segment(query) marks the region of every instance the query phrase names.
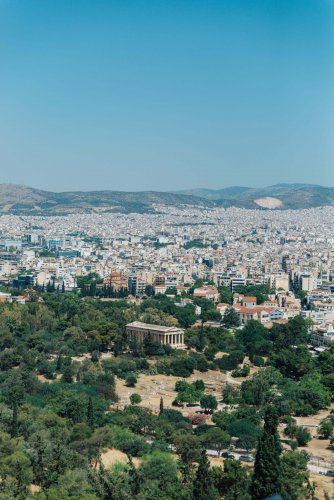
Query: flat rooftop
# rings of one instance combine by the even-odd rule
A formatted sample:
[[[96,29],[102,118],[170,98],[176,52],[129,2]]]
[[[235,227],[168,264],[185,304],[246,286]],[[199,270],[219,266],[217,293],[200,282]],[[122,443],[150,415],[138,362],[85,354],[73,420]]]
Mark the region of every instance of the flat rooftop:
[[[137,321],[125,325],[127,326],[125,327],[131,327],[141,329],[149,329],[162,332],[162,333],[167,332],[172,332],[183,331],[183,330],[177,327],[173,326],[165,326],[153,324],[149,324]]]

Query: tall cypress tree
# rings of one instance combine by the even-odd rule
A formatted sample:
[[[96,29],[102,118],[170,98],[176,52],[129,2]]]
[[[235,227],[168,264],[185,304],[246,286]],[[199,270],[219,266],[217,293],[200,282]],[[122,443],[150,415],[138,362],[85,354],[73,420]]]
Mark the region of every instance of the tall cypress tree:
[[[164,410],[164,402],[162,397],[161,396],[160,401],[159,413],[161,416]]]
[[[201,453],[200,459],[193,486],[193,500],[214,500],[219,498],[218,491],[215,487],[213,479],[210,473],[210,464],[207,456],[205,448]]]
[[[277,412],[274,406],[270,405],[266,411],[263,431],[258,443],[251,490],[253,500],[262,500],[270,496],[280,492],[281,486],[281,456],[282,448],[279,435],[277,431],[278,423],[278,419]]]
[[[132,458],[129,454],[128,456],[129,474],[129,480],[131,491],[133,498],[136,498],[140,490],[140,476],[135,466],[134,465]]]
[[[89,397],[87,411],[87,422],[90,428],[93,429],[94,427],[95,422],[94,415],[94,411],[92,397]]]
[[[15,398],[12,405],[13,414],[11,424],[11,437],[17,437],[18,433],[18,404]]]

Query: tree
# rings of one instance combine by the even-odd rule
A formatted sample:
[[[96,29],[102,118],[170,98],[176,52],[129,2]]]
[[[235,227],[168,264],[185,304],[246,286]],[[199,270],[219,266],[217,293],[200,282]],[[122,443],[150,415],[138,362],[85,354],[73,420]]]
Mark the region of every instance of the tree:
[[[318,428],[317,433],[319,438],[324,439],[330,439],[333,435],[334,426],[331,420],[329,419],[325,419],[323,420],[322,420]]]
[[[154,295],[154,287],[151,285],[147,285],[145,288],[145,292],[144,292],[147,297],[150,297]]]
[[[305,428],[301,426],[296,428],[295,437],[298,444],[298,446],[306,446],[309,441],[311,441],[312,437],[309,431]]]
[[[179,484],[177,462],[171,455],[171,454],[159,451],[154,451],[153,453],[144,458],[139,470],[140,479],[142,484],[141,491],[151,490],[153,485],[156,484],[160,492],[160,496],[152,495],[143,495],[142,498],[161,498],[165,499],[170,498],[176,498],[175,493],[175,489],[179,489],[181,485]]]
[[[203,395],[200,400],[200,406],[205,409],[205,411],[218,409],[217,408],[218,406],[218,403],[216,397],[213,395]]]
[[[243,448],[247,450],[251,450],[255,448],[257,443],[260,431],[259,426],[254,423],[251,419],[247,418],[241,418],[235,420],[229,425],[228,430],[231,436],[239,438],[237,442],[238,447]]]
[[[231,438],[227,432],[215,426],[211,426],[210,429],[201,436],[201,440],[206,449],[212,449],[216,450],[219,457],[221,452],[221,451],[229,446],[231,441]]]
[[[185,484],[189,484],[191,482],[193,470],[193,462],[197,461],[200,456],[201,444],[199,438],[190,434],[185,434],[180,431],[173,435],[173,441],[176,451],[180,458],[180,470]],[[164,413],[165,415],[166,409]]]
[[[312,370],[314,362],[310,353],[306,345],[301,345],[294,349],[283,349],[278,352],[273,354],[270,359],[270,364],[276,368],[281,372],[283,376],[294,379],[299,379],[305,375],[309,374]]]
[[[283,454],[282,461],[282,482],[281,493],[283,497],[292,500],[298,500],[301,498],[309,498],[307,494],[309,489],[307,487],[309,475],[307,467],[308,458],[306,452],[288,451]]]
[[[94,414],[94,410],[92,397],[89,397],[87,409],[87,422],[90,428],[93,429],[94,427],[95,421]]]
[[[63,370],[62,381],[65,383],[72,383],[73,381],[73,369],[71,365],[72,364],[69,364],[65,366]]]
[[[5,474],[5,478],[9,481],[6,486],[6,480],[4,487],[8,486],[9,492],[13,495],[8,495],[8,498],[16,498],[23,500],[28,497],[28,489],[33,479],[33,475],[29,458],[21,451],[16,451],[8,456],[3,466]]]
[[[89,484],[86,471],[81,469],[76,469],[74,470],[67,470],[64,474],[59,477],[58,482],[38,494],[39,500],[67,500],[75,498],[79,498],[82,500],[96,500],[103,497],[98,497],[95,495],[93,487]]]
[[[129,474],[129,481],[131,492],[131,493],[135,499],[140,490],[140,486],[141,482],[140,476],[135,466],[134,465],[132,458],[129,454],[128,456]]]
[[[212,472],[215,484],[221,496],[226,500],[250,500],[251,498],[249,494],[249,476],[246,467],[243,467],[239,461],[228,459],[224,461],[224,468],[222,471],[221,467],[213,467]]]
[[[13,409],[12,407],[13,413],[11,425],[11,436],[13,437],[17,437],[18,433],[18,405],[16,400],[14,400],[13,405]]]
[[[98,498],[102,500],[107,500],[116,498],[115,485],[112,477],[111,472],[105,469],[101,462],[99,469],[89,468],[88,473],[88,478],[94,490],[97,494]]]
[[[261,406],[267,402],[270,397],[270,393],[273,386],[280,382],[282,376],[279,371],[271,367],[267,367],[262,369],[252,376],[252,378],[243,382],[241,385],[241,396],[244,402],[252,405]]]
[[[227,307],[224,314],[222,321],[223,325],[227,328],[231,328],[238,327],[240,324],[240,319],[238,314],[233,307]]]
[[[206,454],[206,450],[202,450],[198,466],[195,477],[193,488],[193,500],[205,500],[209,499],[212,500],[219,499],[218,491],[215,487],[213,479],[210,473],[210,468],[209,461]]]
[[[163,415],[162,414],[164,410],[164,402],[162,396],[160,399],[159,411],[159,415]]]
[[[229,355],[225,355],[221,358],[216,360],[215,363],[221,370],[227,370],[227,371],[236,369],[240,363],[242,363],[244,359],[244,355],[243,351],[237,350],[233,350],[235,351],[231,351]]]
[[[246,286],[241,286],[235,287],[234,291],[238,293],[242,294],[246,296],[255,296],[257,300],[257,304],[261,304],[262,303],[268,299],[268,294],[273,292],[269,287],[268,285],[244,285]]]
[[[258,444],[251,488],[253,500],[261,500],[277,493],[280,493],[281,487],[281,455],[282,449],[278,432],[277,433],[278,421],[277,411],[274,406],[270,405],[266,410],[264,424],[264,428]]]
[[[220,294],[220,300],[223,304],[224,303],[232,304],[233,300],[233,295],[230,289],[230,288],[223,286],[219,288]]]
[[[237,340],[244,346],[246,351],[251,358],[256,354],[266,354],[270,350],[271,346],[271,342],[269,341],[267,328],[265,327],[259,322],[255,320],[250,320],[245,327],[237,331],[236,336]]]
[[[126,381],[126,385],[129,387],[135,387],[135,386],[137,382],[137,377],[133,374],[131,374],[127,376]]]
[[[135,393],[134,393],[130,395],[130,401],[132,405],[134,405],[139,404],[142,400],[141,396],[139,394]]]

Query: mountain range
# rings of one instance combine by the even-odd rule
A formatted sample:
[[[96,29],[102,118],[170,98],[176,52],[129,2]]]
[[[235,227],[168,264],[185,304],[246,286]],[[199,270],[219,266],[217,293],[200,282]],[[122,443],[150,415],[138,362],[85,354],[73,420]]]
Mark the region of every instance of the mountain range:
[[[321,206],[334,205],[334,188],[317,185],[292,183],[290,184],[283,183],[261,188],[252,188],[240,186],[234,186],[216,190],[206,189],[198,189],[179,191],[178,194],[195,196],[206,199],[220,206],[235,206],[247,208],[264,208],[271,209],[275,208],[286,209],[299,209],[317,207]]]
[[[156,205],[180,206],[193,206],[206,208],[215,207],[234,207],[272,209],[299,209],[323,206],[334,205],[334,188],[307,184],[279,184],[262,188],[254,188],[235,186],[216,190],[208,189],[192,189],[174,192],[145,191],[139,192],[105,191],[74,191],[57,193],[14,184],[0,184],[0,214],[8,213],[22,215],[59,215],[72,213],[85,212],[153,213],[157,211]]]

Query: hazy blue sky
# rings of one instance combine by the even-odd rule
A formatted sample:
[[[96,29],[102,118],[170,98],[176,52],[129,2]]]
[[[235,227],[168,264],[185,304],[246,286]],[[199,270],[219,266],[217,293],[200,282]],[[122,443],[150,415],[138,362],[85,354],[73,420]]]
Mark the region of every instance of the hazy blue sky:
[[[334,0],[4,0],[0,1],[0,182],[15,182],[53,190],[83,189],[164,190],[198,187],[218,188],[233,185],[261,186],[281,182],[305,182],[334,185]]]

